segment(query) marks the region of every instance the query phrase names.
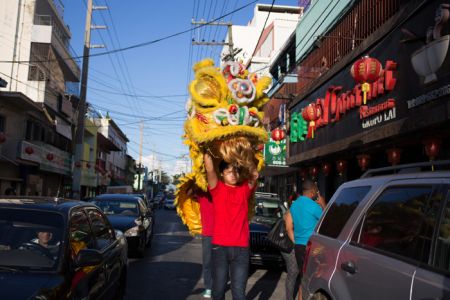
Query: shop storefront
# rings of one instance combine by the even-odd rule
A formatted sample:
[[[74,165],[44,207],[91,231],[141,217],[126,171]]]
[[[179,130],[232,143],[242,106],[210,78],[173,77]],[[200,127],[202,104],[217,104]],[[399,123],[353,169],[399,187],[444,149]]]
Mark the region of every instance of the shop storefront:
[[[395,22],[387,22],[381,30],[385,34],[372,39],[372,44],[367,43],[356,49],[352,55],[353,59],[340,67],[329,79],[313,89],[290,105],[289,140],[287,152],[287,165],[300,168],[300,178],[313,177],[329,197],[342,182],[360,177],[367,168],[375,168],[398,164],[450,158],[450,145],[448,141],[450,134],[450,53],[449,45],[450,37],[450,27],[448,21],[448,8],[441,6],[441,1],[429,1],[419,7],[406,7],[397,17]]]
[[[71,179],[71,159],[70,154],[55,147],[48,144],[36,141],[35,142],[21,141],[19,144],[18,158],[21,163],[22,176],[26,185],[25,195],[54,196],[67,196],[70,191],[66,190]]]

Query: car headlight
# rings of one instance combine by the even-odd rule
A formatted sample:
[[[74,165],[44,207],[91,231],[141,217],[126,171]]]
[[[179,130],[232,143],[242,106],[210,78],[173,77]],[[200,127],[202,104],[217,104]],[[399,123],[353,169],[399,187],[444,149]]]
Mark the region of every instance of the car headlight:
[[[139,226],[134,226],[136,227],[133,227],[127,230],[124,234],[126,237],[131,237],[138,236],[139,232]]]

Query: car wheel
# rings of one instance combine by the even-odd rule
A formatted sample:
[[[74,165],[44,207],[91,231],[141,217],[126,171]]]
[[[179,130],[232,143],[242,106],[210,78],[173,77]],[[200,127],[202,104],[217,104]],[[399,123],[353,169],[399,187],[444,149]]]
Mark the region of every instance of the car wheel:
[[[146,238],[144,235],[143,239],[140,244],[137,248],[136,250],[137,254],[138,259],[139,258],[143,258],[145,253],[146,243]]]

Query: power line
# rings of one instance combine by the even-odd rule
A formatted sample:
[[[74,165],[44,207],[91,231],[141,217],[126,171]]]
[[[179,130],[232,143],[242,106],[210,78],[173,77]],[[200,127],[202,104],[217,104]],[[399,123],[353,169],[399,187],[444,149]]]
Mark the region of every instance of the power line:
[[[244,9],[257,2],[257,0],[254,0],[249,3],[244,5],[240,7],[235,10],[223,15],[204,24],[200,24],[190,29],[188,29],[156,39],[149,41],[140,43],[125,47],[108,51],[101,52],[87,55],[87,57],[95,57],[126,51],[158,43],[163,41],[169,39],[176,37],[203,27],[208,25],[234,13]],[[84,58],[86,56],[70,56],[60,59],[63,60],[71,60]],[[19,61],[12,60],[8,61],[0,61],[0,63],[30,63],[31,61]],[[51,59],[53,60],[33,61],[35,63],[40,62],[59,61],[59,59]]]
[[[257,41],[255,49],[252,54],[251,58],[249,60],[249,64],[250,64],[255,54],[257,48],[264,32],[266,27],[266,25],[272,10],[275,2],[275,0],[272,0],[271,6],[270,7],[265,21],[263,26],[259,37]]]

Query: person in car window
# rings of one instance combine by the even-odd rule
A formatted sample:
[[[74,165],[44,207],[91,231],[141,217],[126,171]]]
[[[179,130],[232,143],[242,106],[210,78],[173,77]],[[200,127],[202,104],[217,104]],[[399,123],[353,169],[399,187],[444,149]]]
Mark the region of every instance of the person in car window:
[[[229,273],[231,280],[231,291],[234,300],[238,300],[245,299],[245,293],[248,275],[249,263],[249,237],[248,202],[255,190],[258,173],[255,165],[251,165],[249,172],[250,176],[247,180],[243,180],[242,175],[243,170],[222,160],[219,165],[220,180],[215,172],[212,157],[206,152],[204,158],[206,172],[209,190],[213,200],[214,224],[212,244],[213,279],[212,292],[212,298],[219,300],[225,299],[225,293]]]
[[[287,233],[295,245],[295,255],[299,271],[299,276],[301,281],[306,245],[316,225],[322,214],[322,212],[326,205],[325,199],[320,194],[316,183],[311,180],[307,179],[302,182],[302,195],[297,198],[290,207],[289,212],[285,219]],[[299,290],[298,299],[301,299],[301,290]]]
[[[46,248],[49,248],[49,243],[52,239],[53,235],[51,232],[43,231],[38,231],[37,234],[37,238],[33,239],[32,242],[40,245]]]

